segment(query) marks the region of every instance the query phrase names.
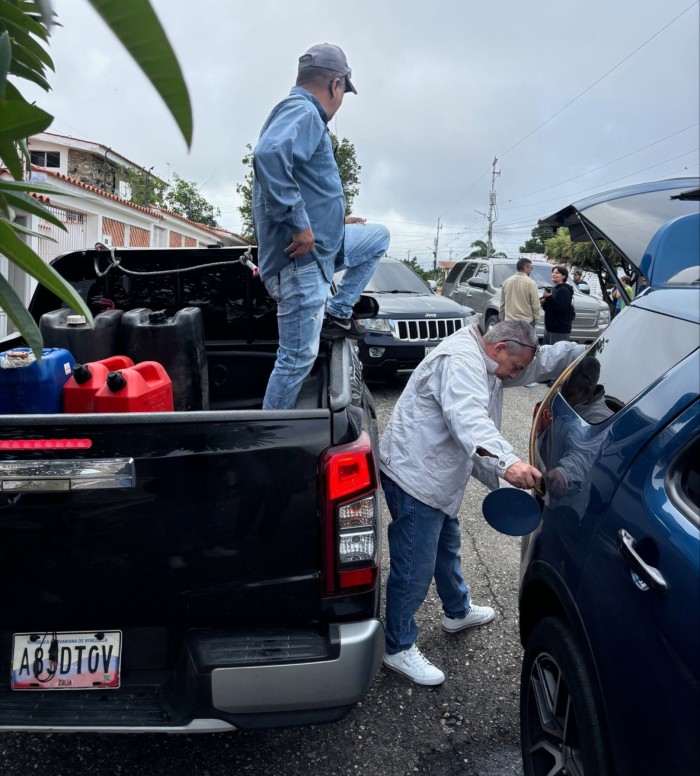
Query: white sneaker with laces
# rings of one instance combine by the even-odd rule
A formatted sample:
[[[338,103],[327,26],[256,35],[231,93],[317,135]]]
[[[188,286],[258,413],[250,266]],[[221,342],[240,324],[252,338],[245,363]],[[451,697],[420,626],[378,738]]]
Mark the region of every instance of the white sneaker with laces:
[[[445,681],[445,674],[426,659],[414,644],[410,649],[392,655],[385,654],[383,660],[384,666],[406,676],[414,682],[420,685],[433,686],[441,684]]]
[[[467,628],[486,624],[494,619],[495,613],[491,607],[481,606],[472,604],[466,615],[462,618],[452,618],[445,616],[442,621],[442,626],[445,631],[449,633],[455,633]]]

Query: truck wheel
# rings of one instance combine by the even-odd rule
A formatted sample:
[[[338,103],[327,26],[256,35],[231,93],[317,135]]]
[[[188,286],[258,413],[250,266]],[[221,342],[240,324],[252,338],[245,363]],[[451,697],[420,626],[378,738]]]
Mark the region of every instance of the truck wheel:
[[[525,776],[539,776],[568,773],[583,776],[611,776],[614,772],[611,768],[605,744],[605,734],[600,724],[602,713],[598,710],[593,685],[589,677],[585,659],[569,627],[559,618],[549,617],[542,620],[533,630],[526,644],[521,679],[520,706],[521,746]]]

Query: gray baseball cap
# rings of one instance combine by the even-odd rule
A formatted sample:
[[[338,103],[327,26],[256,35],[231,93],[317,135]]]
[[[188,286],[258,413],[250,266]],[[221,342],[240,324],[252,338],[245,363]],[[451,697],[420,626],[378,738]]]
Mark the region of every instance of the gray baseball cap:
[[[345,55],[341,48],[332,44],[324,43],[314,45],[304,54],[299,59],[298,69],[300,70],[308,67],[316,67],[323,68],[337,72],[344,76],[346,81],[346,87],[345,92],[352,92],[358,94],[350,79],[352,74],[352,70],[349,66]]]

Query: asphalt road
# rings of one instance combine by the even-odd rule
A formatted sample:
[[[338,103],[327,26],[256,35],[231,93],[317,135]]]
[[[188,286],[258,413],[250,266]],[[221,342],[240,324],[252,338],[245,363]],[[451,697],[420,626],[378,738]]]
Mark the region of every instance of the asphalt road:
[[[471,482],[460,515],[463,528],[463,568],[475,602],[494,606],[497,618],[487,626],[452,635],[442,633],[440,604],[433,589],[419,612],[420,649],[447,674],[446,682],[438,688],[422,688],[382,668],[367,696],[345,720],[335,724],[254,734],[225,734],[189,736],[62,734],[0,734],[0,776],[26,776],[37,772],[60,776],[219,776],[237,774],[260,776],[269,774],[329,776],[401,776],[418,773],[433,776],[501,776],[522,774],[518,726],[518,686],[522,652],[517,633],[517,603],[519,540],[496,533],[482,519],[480,505],[486,490],[476,482]],[[503,432],[525,458],[533,407],[546,393],[543,386],[507,390]],[[372,387],[382,428],[406,380],[401,375],[388,387]],[[384,575],[389,569],[385,542],[383,556]]]

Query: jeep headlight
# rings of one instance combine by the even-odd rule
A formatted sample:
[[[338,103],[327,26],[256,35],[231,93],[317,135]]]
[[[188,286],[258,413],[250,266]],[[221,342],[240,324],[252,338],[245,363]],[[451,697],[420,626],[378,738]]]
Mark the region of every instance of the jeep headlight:
[[[601,324],[608,324],[610,321],[610,311],[607,309],[603,310],[600,310],[598,314],[598,322]]]
[[[463,322],[464,327],[468,327],[477,324],[479,320],[479,316],[475,313],[472,313],[471,315],[464,317]]]
[[[382,318],[371,318],[362,320],[362,324],[368,331],[379,332],[391,332],[391,328],[388,319]]]

